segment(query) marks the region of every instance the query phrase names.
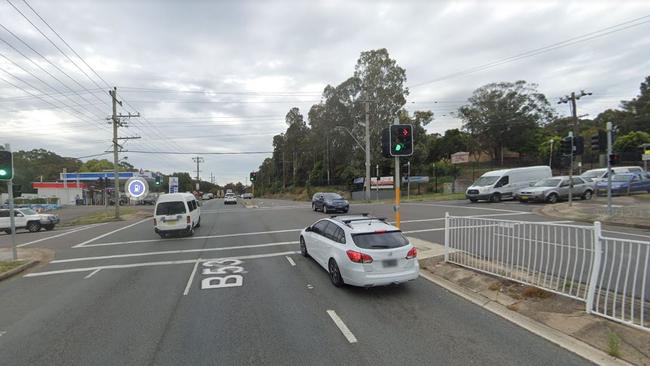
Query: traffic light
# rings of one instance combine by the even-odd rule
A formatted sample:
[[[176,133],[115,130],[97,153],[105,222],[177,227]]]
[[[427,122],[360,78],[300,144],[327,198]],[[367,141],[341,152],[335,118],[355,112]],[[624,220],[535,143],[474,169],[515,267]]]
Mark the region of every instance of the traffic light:
[[[251,182],[255,182],[256,178],[257,172],[251,172],[250,174],[250,178],[249,176]]]
[[[616,154],[610,154],[609,157],[609,164],[612,165],[616,165],[620,163],[620,155]]]
[[[156,175],[155,178],[155,185],[161,185],[162,183],[162,176],[158,175]]]
[[[413,132],[412,125],[400,125],[390,125],[390,154],[393,156],[411,156],[413,153]]]
[[[582,136],[578,136],[574,138],[573,145],[573,149],[574,155],[583,155],[584,149],[584,139]]]
[[[381,140],[382,152],[383,157],[390,158],[392,157],[391,153],[390,140],[390,132],[389,128],[384,128],[382,131],[382,136]]]
[[[11,180],[13,177],[13,164],[12,153],[9,151],[0,151],[0,180]]]
[[[593,135],[591,138],[591,148],[592,152],[599,152],[606,151],[607,147],[606,131],[599,130],[597,135]]]
[[[21,197],[22,193],[22,185],[13,184],[12,188],[13,190],[13,198],[17,198]]]
[[[560,153],[563,155],[568,156],[572,155],[572,137],[566,137],[561,140],[560,145]]]

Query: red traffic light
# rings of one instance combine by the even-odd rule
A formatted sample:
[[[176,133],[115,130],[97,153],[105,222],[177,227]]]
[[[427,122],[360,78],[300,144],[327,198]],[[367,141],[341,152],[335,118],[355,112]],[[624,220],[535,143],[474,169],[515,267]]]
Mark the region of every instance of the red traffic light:
[[[409,129],[405,128],[402,128],[401,130],[401,134],[403,137],[407,137],[411,134],[410,133]]]

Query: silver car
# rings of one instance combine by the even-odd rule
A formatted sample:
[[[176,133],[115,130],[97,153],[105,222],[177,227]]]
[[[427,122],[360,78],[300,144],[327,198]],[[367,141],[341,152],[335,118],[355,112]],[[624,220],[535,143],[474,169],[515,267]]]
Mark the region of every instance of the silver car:
[[[516,196],[520,202],[544,202],[555,203],[562,199],[567,199],[569,194],[570,184],[569,176],[558,176],[539,181],[532,186],[528,188],[521,189]],[[573,177],[573,197],[579,197],[584,200],[590,200],[594,192],[593,183],[579,177]]]

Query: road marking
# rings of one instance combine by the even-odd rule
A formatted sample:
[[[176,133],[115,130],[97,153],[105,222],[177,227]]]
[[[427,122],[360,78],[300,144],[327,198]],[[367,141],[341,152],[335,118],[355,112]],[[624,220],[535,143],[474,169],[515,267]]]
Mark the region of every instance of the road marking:
[[[495,211],[500,212],[523,213],[530,213],[527,211],[521,211],[501,209],[491,208],[468,206],[459,206],[439,204],[414,203],[402,203],[402,205],[415,205],[424,206],[441,207],[450,208],[463,209],[478,210]]]
[[[631,233],[627,233],[615,231],[606,230],[602,230],[602,232],[612,233],[617,234],[631,236],[635,236],[645,238],[650,238],[650,236],[648,235],[635,234]],[[591,226],[586,226],[589,227],[593,227]]]
[[[510,224],[512,225],[533,223],[532,224],[538,223],[549,224],[559,224],[570,223],[574,221],[544,221],[540,222],[528,221],[522,221],[520,222],[498,222],[484,225],[462,226],[454,227],[450,227],[450,229],[458,229],[477,228],[492,227],[497,226],[500,224]],[[439,231],[443,231],[446,229],[443,227],[441,228],[437,228],[417,230],[405,231],[401,232],[404,234],[416,233],[427,232]]]
[[[96,224],[84,226],[80,228],[75,228],[67,230],[61,233],[56,235],[50,236],[29,242],[18,245],[16,246],[18,247],[22,247],[40,242],[48,240],[67,235],[71,234],[91,228],[106,224],[107,223],[99,223],[101,224]]]
[[[0,331],[0,336],[1,336],[7,333],[6,331]]]
[[[334,310],[327,310],[328,314],[349,342],[350,343],[357,343],[357,339],[356,338],[342,320],[336,313]]]
[[[506,216],[514,215],[533,214],[532,212],[525,212],[523,213],[519,212],[515,212],[517,213],[512,213],[492,214],[474,215],[468,216],[464,216],[462,217],[472,218],[485,217]],[[401,223],[412,223],[419,222],[438,221],[442,221],[446,219],[443,217],[441,218],[424,219],[406,220],[402,220]],[[390,222],[388,223],[394,224],[394,222]]]
[[[288,256],[286,256],[287,261],[289,262],[291,266],[295,266],[296,265],[292,258]]]
[[[201,258],[199,258],[197,259],[192,271],[187,283],[184,291],[183,294],[185,296],[188,294],[196,272],[199,264],[201,262]]]
[[[88,240],[84,242],[78,244],[72,247],[72,248],[76,248],[85,246],[86,244],[91,243],[95,241],[118,232],[134,226],[146,221],[148,221],[152,219],[151,217],[140,220],[134,223],[118,229],[109,232]]]
[[[259,232],[250,232],[242,233],[226,234],[216,235],[200,236],[196,236],[184,238],[179,238],[175,240],[195,240],[217,238],[234,237],[254,235],[259,235],[279,233],[292,232],[298,232],[303,230],[303,227],[298,229],[293,229],[279,230]],[[102,246],[134,244],[142,243],[161,242],[170,241],[167,239],[149,239],[145,240],[141,240],[127,241],[117,242],[101,243],[85,245],[83,246],[84,248]]]
[[[202,252],[218,251],[240,249],[258,248],[265,247],[298,244],[298,241],[289,241],[285,242],[276,242],[270,243],[227,247],[209,248],[192,249],[151,252],[146,252],[100,256],[74,258],[54,260],[49,263],[64,263],[81,261],[96,260],[122,258],[148,256],[171,254],[178,254]]]
[[[132,268],[156,266],[183,264],[195,263],[197,259],[193,259],[189,260],[166,261],[152,262],[147,262],[118,265],[110,265],[78,268],[59,270],[40,272],[33,272],[25,275],[22,277],[35,277],[59,274],[93,271],[98,269],[102,270],[111,269],[117,269]],[[255,259],[271,257],[291,255],[301,253],[298,251],[290,251],[286,252],[282,252],[265,254],[250,255],[246,256],[226,257],[207,259],[201,259],[202,262],[209,261],[229,259]]]
[[[87,279],[91,277],[95,274],[99,272],[102,269],[97,269],[91,272],[91,273],[84,277],[84,279]]]

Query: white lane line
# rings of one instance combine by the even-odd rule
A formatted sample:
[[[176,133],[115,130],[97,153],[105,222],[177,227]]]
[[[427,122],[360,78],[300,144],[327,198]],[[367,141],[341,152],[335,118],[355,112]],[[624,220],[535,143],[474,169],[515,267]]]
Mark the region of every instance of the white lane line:
[[[357,339],[342,320],[336,313],[334,310],[327,310],[327,314],[329,315],[336,325],[347,339],[349,343],[357,343]]]
[[[623,232],[606,230],[602,230],[602,232],[605,232],[610,233],[623,235],[640,237],[645,238],[650,238],[650,236],[648,235],[644,235],[631,233],[627,233]],[[586,226],[589,227],[593,227],[591,226]]]
[[[95,274],[99,272],[102,269],[97,269],[93,271],[89,274],[84,277],[84,279],[87,279],[91,277]]]
[[[439,228],[428,229],[416,230],[404,231],[401,233],[406,234],[426,232],[440,231],[444,231],[446,229],[443,227]],[[498,226],[498,223],[494,223],[492,224],[480,225],[468,226],[452,227],[449,229],[457,229],[478,228],[491,227]],[[521,224],[526,224],[530,223],[535,224],[535,223],[554,224],[560,224],[571,223],[574,221],[548,221],[542,222],[526,221],[522,221]],[[512,223],[511,221],[507,223]]]
[[[421,206],[440,207],[460,209],[481,210],[500,212],[523,213],[530,213],[527,211],[521,211],[511,210],[492,208],[479,207],[469,206],[459,206],[439,204],[414,203],[402,203],[402,205],[417,205]]]
[[[295,266],[296,264],[292,258],[288,256],[286,256],[287,261],[289,262],[291,266]]]
[[[78,244],[72,247],[73,248],[77,248],[85,246],[85,245],[93,242],[100,239],[113,234],[120,231],[124,230],[139,224],[152,219],[153,218],[146,218],[131,224],[117,229],[101,235],[88,240],[84,242]]]
[[[106,224],[104,223],[100,223],[102,224],[96,224],[85,226],[84,227],[71,229],[56,235],[50,236],[29,242],[18,245],[16,246],[18,247],[22,247],[40,242],[52,239],[71,234],[85,230],[102,225]]]
[[[257,232],[236,233],[232,234],[211,235],[203,236],[195,236],[191,237],[174,239],[183,241],[188,240],[195,240],[217,238],[237,237],[241,236],[258,235],[291,232],[298,232],[304,229],[300,228],[298,229],[292,229],[280,230]],[[101,243],[84,245],[83,248],[102,246],[120,245],[131,244],[145,243],[158,242],[162,242],[169,241],[169,239],[147,239],[145,240],[141,240],[127,241],[117,242]]]
[[[111,269],[117,269],[132,268],[156,266],[182,264],[195,263],[197,259],[193,259],[189,260],[166,261],[152,262],[147,262],[118,265],[111,265],[88,267],[49,271],[28,273],[22,277],[35,277],[59,274],[93,271],[98,269],[102,270]],[[286,252],[282,252],[274,253],[243,256],[226,257],[206,259],[201,259],[201,262],[229,259],[253,259],[291,255],[301,253],[298,251],[288,251]]]
[[[462,217],[473,218],[486,217],[507,216],[513,215],[534,214],[531,212],[523,212],[525,213],[515,212],[517,213],[512,213],[492,214],[474,215],[468,216],[464,216]],[[438,221],[442,221],[446,219],[443,217],[441,218],[424,219],[406,220],[402,220],[401,223],[410,223],[421,222]],[[392,224],[395,222],[389,222]]]
[[[184,296],[186,296],[189,292],[196,272],[199,264],[201,262],[201,258],[198,258],[194,266],[183,293]]]
[[[221,251],[227,250],[244,249],[287,245],[298,244],[298,241],[289,241],[285,242],[277,242],[261,244],[248,245],[224,247],[176,250],[161,251],[155,252],[144,252],[125,254],[121,254],[101,256],[85,257],[63,259],[50,261],[51,264],[60,263],[76,262],[80,261],[97,260],[121,258],[137,257],[161,255],[172,254],[178,254],[202,252]]]

